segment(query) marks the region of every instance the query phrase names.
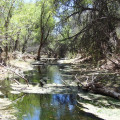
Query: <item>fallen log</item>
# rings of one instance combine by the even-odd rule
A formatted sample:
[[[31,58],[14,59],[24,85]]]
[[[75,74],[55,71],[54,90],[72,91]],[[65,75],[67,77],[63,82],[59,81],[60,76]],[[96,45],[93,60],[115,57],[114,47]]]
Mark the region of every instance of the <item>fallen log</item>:
[[[118,92],[115,91],[117,90],[111,90],[110,88],[106,87],[99,83],[96,83],[93,82],[89,83],[87,85],[83,85],[82,89],[86,91],[88,91],[92,92],[96,94],[99,94],[108,96],[119,99],[120,101],[120,93]]]
[[[120,101],[120,92],[116,89],[112,90],[111,88],[107,87],[106,87],[100,83],[96,82],[95,79],[97,77],[92,76],[92,82],[88,82],[88,78],[87,77],[86,84],[82,84],[78,78],[77,77],[77,73],[76,76],[75,76],[78,87],[82,88],[83,92],[84,91],[90,92],[88,91],[95,93],[95,94],[99,94],[108,96],[119,99]],[[79,85],[80,83],[80,87]]]

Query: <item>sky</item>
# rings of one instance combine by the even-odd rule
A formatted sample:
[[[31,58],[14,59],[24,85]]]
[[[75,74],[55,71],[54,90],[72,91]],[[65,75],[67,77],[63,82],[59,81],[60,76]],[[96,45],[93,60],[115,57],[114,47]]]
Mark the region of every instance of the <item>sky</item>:
[[[37,0],[24,0],[25,3],[34,2]]]

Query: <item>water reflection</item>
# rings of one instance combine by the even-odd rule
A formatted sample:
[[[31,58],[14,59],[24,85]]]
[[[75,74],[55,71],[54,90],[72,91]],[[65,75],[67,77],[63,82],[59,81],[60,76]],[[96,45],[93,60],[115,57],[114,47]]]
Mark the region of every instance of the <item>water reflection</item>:
[[[35,69],[24,73],[27,75],[25,77],[29,79],[29,83],[34,84],[40,83],[40,86],[43,86],[43,84],[51,83],[62,84],[63,83],[61,74],[59,70],[59,67],[58,66],[54,66],[48,65],[50,66],[36,66]]]
[[[62,84],[62,79],[58,66],[48,66],[48,70],[47,75],[49,79],[50,79],[52,83],[61,84]]]
[[[15,106],[20,112],[17,113],[17,116],[19,120],[23,119],[24,120],[68,120],[66,119],[75,120],[70,118],[73,116],[71,116],[72,112],[78,119],[79,116],[77,110],[75,106],[76,102],[76,95],[68,94],[62,94],[46,95],[41,95],[29,94],[25,96],[21,102],[19,100]]]
[[[38,109],[34,108],[34,112],[32,117],[30,113],[27,114],[27,116],[23,116],[23,120],[40,120],[40,109]]]
[[[73,95],[69,94],[56,94],[52,96],[53,100],[53,103],[59,105],[57,104],[62,104],[62,105],[66,104],[75,105],[76,103],[75,98],[77,98]]]
[[[17,108],[19,112],[16,113],[17,119],[18,120],[100,120],[100,118],[98,118],[95,116],[89,113],[84,112],[80,110],[77,106],[76,97],[76,95],[72,94],[56,94],[52,95],[48,94],[39,94],[41,95],[33,94],[28,94],[21,100],[20,100],[16,103],[13,105]]]

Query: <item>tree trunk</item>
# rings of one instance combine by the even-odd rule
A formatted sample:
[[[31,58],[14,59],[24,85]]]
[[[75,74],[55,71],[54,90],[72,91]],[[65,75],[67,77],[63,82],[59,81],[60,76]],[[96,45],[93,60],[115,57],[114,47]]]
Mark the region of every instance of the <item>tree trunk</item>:
[[[8,43],[6,43],[4,50],[5,52],[5,58],[7,61],[8,55]],[[6,22],[5,27],[6,31],[5,38],[6,42],[9,42],[8,41],[8,32],[7,34],[8,30],[8,24]]]
[[[25,51],[25,49],[27,46],[28,41],[31,35],[31,32],[29,28],[28,29],[28,36],[25,36],[25,41],[23,45],[22,52],[23,54]]]
[[[15,51],[16,51],[18,47],[18,38],[15,42],[14,52]]]
[[[20,33],[21,29],[17,32],[17,38],[15,42],[15,44],[14,51],[18,50],[18,46]]]
[[[40,55],[42,47],[42,43],[41,42],[38,50],[37,60],[40,61],[41,53]]]
[[[7,20],[6,18],[4,26],[5,28],[5,33],[6,31],[5,36],[6,42],[8,42],[8,28],[10,20],[10,18],[13,16],[11,14],[14,2],[16,1],[14,0],[11,5],[10,7],[7,15]],[[5,62],[7,60],[8,56],[8,43],[6,43],[6,45],[4,49],[6,54],[5,57],[6,55],[6,59]]]
[[[99,94],[109,96],[115,98],[120,99],[120,93],[118,92],[115,91],[117,90],[111,90],[111,89],[104,86],[99,83],[89,82],[91,83],[89,83],[86,85],[82,85],[82,89],[86,91],[91,91],[97,94]]]
[[[26,45],[27,43],[27,39],[25,37],[25,41],[23,45],[22,52],[23,54],[25,51]]]

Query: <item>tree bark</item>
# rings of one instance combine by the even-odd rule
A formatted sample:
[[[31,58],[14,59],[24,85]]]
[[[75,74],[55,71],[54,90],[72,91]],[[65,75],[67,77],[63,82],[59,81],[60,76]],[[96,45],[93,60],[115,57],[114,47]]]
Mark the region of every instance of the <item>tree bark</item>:
[[[41,34],[40,39],[40,43],[37,56],[37,60],[40,61],[41,54],[41,50],[43,46],[47,40],[50,32],[51,30],[50,26],[49,28],[48,26],[48,22],[51,15],[49,13],[49,15],[46,20],[45,22],[45,18],[46,12],[45,14],[45,9],[44,2],[41,9],[40,23],[40,32]],[[46,33],[46,31],[47,31],[47,32]]]
[[[18,50],[18,46],[20,33],[21,29],[17,32],[17,38],[15,42],[15,44],[14,51]]]
[[[10,18],[13,16],[11,14],[14,2],[16,1],[14,0],[11,5],[8,12],[7,16],[7,20],[6,18],[4,26],[5,28],[5,33],[6,31],[5,36],[6,42],[8,42],[8,28],[10,20]],[[8,53],[8,43],[6,43],[4,50],[5,50],[6,55],[6,59],[7,61]]]
[[[40,61],[41,53],[40,55],[42,47],[42,43],[40,41],[40,45],[38,51],[37,60]]]
[[[86,85],[82,85],[82,89],[86,91],[92,91],[94,93],[108,96],[119,99],[120,101],[120,93],[118,92],[115,91],[117,90],[113,90],[110,88],[108,88],[99,83],[89,82],[91,83],[89,83]]]
[[[27,46],[28,41],[31,35],[31,32],[28,27],[28,36],[26,37],[25,35],[25,41],[23,45],[22,52],[23,54],[25,51],[25,49]]]

